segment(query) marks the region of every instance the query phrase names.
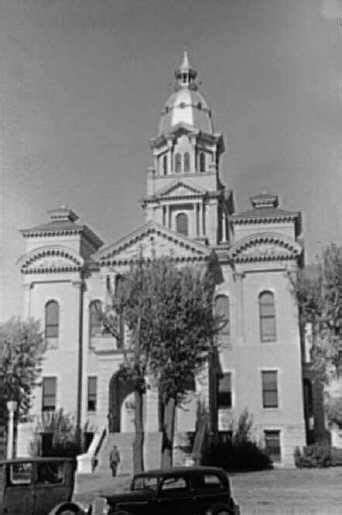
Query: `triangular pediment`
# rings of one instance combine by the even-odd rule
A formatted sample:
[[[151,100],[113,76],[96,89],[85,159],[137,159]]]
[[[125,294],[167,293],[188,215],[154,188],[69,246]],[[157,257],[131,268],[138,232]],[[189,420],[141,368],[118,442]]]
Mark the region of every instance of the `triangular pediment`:
[[[167,256],[176,261],[201,261],[206,259],[210,251],[206,246],[198,242],[191,240],[160,225],[154,222],[148,222],[147,224],[115,243],[106,247],[93,256],[97,263],[108,266],[116,264],[125,264],[134,262],[141,257],[145,259],[152,259],[164,256]]]
[[[277,233],[265,232],[249,236],[238,241],[231,247],[230,252],[231,259],[236,262],[272,261],[297,259],[302,254],[302,248],[297,242]]]
[[[61,245],[59,246],[45,246],[35,249],[21,257],[18,263],[20,266],[21,272],[26,274],[31,273],[47,273],[79,271],[84,266],[84,261],[82,257],[69,248]]]
[[[161,198],[189,197],[198,196],[202,196],[206,194],[206,190],[203,189],[188,182],[182,181],[176,181],[170,184],[156,192],[154,196]]]

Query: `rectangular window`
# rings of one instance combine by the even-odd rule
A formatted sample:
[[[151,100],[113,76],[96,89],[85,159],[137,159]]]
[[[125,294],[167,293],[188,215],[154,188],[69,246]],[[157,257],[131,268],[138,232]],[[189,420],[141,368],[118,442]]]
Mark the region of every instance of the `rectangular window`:
[[[42,411],[55,411],[56,407],[56,399],[57,381],[57,377],[44,377],[42,384]]]
[[[277,375],[277,371],[262,371],[262,385],[263,407],[266,408],[278,408],[278,396]]]
[[[278,430],[265,430],[264,432],[265,444],[265,448],[266,452],[274,462],[279,462],[281,459],[280,433],[280,431]]]
[[[228,409],[232,407],[232,399],[231,378],[231,374],[229,371],[228,373],[224,373],[222,378],[219,380],[218,391],[218,408],[225,409],[229,408]]]
[[[88,378],[88,390],[87,407],[88,411],[96,411],[97,393],[97,377],[91,376],[89,377]]]

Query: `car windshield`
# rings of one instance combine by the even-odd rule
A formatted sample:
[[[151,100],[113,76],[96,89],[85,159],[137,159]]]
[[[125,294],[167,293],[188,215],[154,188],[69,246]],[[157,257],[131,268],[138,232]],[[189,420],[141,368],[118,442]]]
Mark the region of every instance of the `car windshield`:
[[[148,489],[151,490],[156,491],[158,486],[158,482],[157,477],[153,476],[145,476],[143,477],[138,477],[133,480],[132,486],[131,490],[144,490]]]

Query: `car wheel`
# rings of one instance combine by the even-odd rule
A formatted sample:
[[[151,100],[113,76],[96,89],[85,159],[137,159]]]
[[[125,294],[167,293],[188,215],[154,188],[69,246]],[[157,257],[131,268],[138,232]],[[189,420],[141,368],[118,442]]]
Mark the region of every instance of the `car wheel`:
[[[66,503],[58,508],[57,510],[53,512],[53,515],[80,515],[84,513],[80,508],[80,507],[73,503]]]
[[[211,515],[231,515],[232,512],[231,511],[229,507],[225,505],[214,505],[210,510]]]

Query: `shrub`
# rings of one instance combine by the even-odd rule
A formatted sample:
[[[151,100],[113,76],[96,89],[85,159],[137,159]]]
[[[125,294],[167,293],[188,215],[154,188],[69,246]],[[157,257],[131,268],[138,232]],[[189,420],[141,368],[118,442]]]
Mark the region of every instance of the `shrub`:
[[[36,425],[34,438],[30,445],[31,456],[47,456],[74,457],[83,452],[82,446],[73,419],[70,415],[64,413],[62,409],[55,412],[47,412],[43,413],[41,419]],[[48,445],[44,445],[43,439],[47,437]]]
[[[296,467],[301,468],[322,468],[331,466],[332,462],[331,449],[328,444],[320,443],[315,443],[308,446],[303,447],[302,452],[297,446],[294,452],[294,458]]]
[[[342,466],[342,449],[340,448],[331,447],[331,465],[334,466]]]
[[[237,444],[232,441],[228,442],[214,444],[209,447],[204,454],[203,463],[207,465],[219,466],[229,471],[249,471],[269,469],[272,468],[272,462],[269,456],[253,441],[245,441]]]
[[[272,461],[262,448],[258,446],[256,442],[252,440],[251,433],[252,423],[252,419],[246,410],[240,416],[238,421],[237,428],[232,433],[232,438],[225,442],[214,442],[209,445],[205,451],[203,457],[203,464],[210,465],[219,466],[229,471],[250,471],[268,469],[272,468]]]

